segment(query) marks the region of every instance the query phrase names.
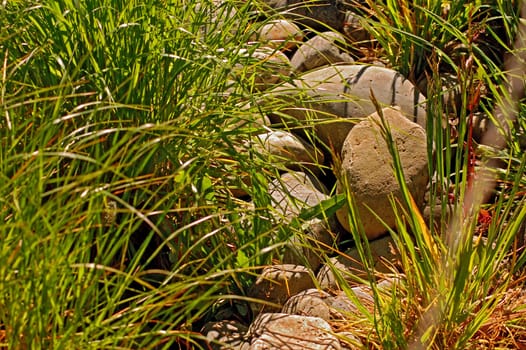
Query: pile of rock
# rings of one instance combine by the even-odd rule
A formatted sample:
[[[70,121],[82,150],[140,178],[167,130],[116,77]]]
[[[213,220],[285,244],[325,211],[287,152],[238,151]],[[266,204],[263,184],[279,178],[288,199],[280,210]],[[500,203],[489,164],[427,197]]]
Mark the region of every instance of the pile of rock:
[[[253,145],[287,170],[268,187],[275,209],[284,220],[291,220],[306,208],[312,207],[330,198],[319,169],[330,168],[331,156],[340,157],[341,165],[334,174],[338,181],[337,192],[352,191],[365,234],[370,241],[374,266],[364,267],[355,249],[324,264],[323,253],[329,254],[339,236],[346,235],[353,229],[349,222],[350,210],[346,207],[339,209],[336,215],[325,220],[314,219],[306,223],[304,236],[291,238],[281,265],[270,266],[264,269],[250,291],[248,296],[261,302],[250,304],[254,318],[249,326],[232,320],[220,320],[206,324],[202,331],[214,349],[352,349],[361,345],[358,337],[338,327],[338,322],[356,313],[373,312],[373,294],[370,286],[364,285],[346,288],[346,284],[354,285],[358,277],[366,277],[371,268],[388,274],[396,263],[396,250],[391,238],[383,235],[396,224],[391,203],[393,199],[403,203],[400,186],[393,173],[392,151],[384,139],[389,131],[403,168],[405,183],[419,208],[423,210],[425,193],[429,179],[427,162],[426,113],[425,98],[414,84],[397,72],[386,67],[355,62],[348,49],[352,44],[361,45],[370,38],[353,13],[347,11],[342,1],[321,1],[310,7],[301,6],[306,1],[292,0],[265,0],[269,10],[283,12],[285,19],[268,22],[252,38],[266,45],[251,57],[262,61],[263,70],[255,83],[264,96],[259,103],[277,106],[269,118],[268,133],[257,135]],[[300,26],[334,29],[310,37]],[[389,290],[393,280],[379,281],[379,290]]]

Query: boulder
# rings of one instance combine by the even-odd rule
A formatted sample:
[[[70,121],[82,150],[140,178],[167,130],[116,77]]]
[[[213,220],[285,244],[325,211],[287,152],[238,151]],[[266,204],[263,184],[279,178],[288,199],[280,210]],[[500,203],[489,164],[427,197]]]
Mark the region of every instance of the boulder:
[[[426,123],[426,113],[424,103],[424,97],[413,84],[396,71],[387,68],[375,66],[354,64],[330,66],[307,72],[291,83],[282,84],[273,89],[269,90],[265,98],[259,103],[274,103],[278,108],[277,113],[269,115],[271,123],[300,124],[306,129],[314,128],[316,135],[322,142],[331,147],[336,151],[340,151],[344,141],[350,131],[357,122],[375,112],[376,107],[372,100],[372,93],[380,107],[398,106],[401,112],[407,119],[417,123],[425,128]]]
[[[345,45],[345,39],[342,34],[335,32],[325,32],[317,35],[301,45],[291,58],[291,65],[294,72],[299,73],[330,64],[337,63],[350,63],[354,62],[353,58],[346,52]]]
[[[394,228],[396,224],[396,219],[391,203],[391,197],[403,204],[402,192],[393,172],[393,161],[387,145],[381,133],[380,116],[375,113],[368,118],[356,125],[349,133],[344,143],[342,150],[341,176],[350,188],[354,196],[358,212],[367,237],[371,240],[386,233],[388,227]],[[407,187],[419,209],[423,210],[424,198],[428,180],[427,143],[425,130],[419,125],[407,119],[403,113],[396,109],[386,108],[381,111],[385,120],[391,129],[392,137],[399,155]],[[338,220],[344,228],[350,231],[347,205],[337,211]],[[343,191],[341,184],[338,191]],[[383,222],[379,222],[377,215]]]

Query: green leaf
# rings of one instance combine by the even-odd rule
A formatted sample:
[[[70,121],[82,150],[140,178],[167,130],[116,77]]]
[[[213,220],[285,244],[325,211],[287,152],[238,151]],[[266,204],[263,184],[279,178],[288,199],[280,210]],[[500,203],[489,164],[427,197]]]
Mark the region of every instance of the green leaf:
[[[337,210],[344,206],[346,202],[346,197],[344,193],[338,194],[328,199],[322,201],[318,204],[312,207],[303,209],[299,215],[300,220],[310,220],[316,218],[321,219],[325,218],[330,217],[335,214]]]

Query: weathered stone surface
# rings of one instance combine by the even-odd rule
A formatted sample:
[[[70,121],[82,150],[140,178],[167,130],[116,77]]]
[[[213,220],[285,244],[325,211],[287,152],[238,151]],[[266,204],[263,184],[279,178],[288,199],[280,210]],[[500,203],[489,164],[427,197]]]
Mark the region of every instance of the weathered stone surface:
[[[373,259],[375,271],[384,274],[391,273],[398,263],[399,257],[393,239],[389,235],[369,242],[369,247]],[[362,279],[368,277],[365,267],[361,262],[357,248],[354,247],[346,251],[345,254],[330,259],[333,266],[347,283],[351,285],[356,284],[356,276]],[[325,290],[338,290],[342,288],[332,268],[326,264],[320,270],[317,275],[317,279],[320,283],[320,287]]]
[[[333,247],[341,234],[343,234],[341,226],[337,221],[336,217],[332,216],[326,220],[314,219],[305,224],[306,228],[304,233],[300,235],[294,234],[285,247],[283,258],[283,263],[303,265],[308,267],[317,272],[323,258],[323,254],[327,254],[331,252],[330,247]]]
[[[323,152],[318,148],[316,148],[299,137],[287,131],[274,130],[266,133],[258,135],[254,144],[255,148],[260,152],[267,153],[273,156],[272,161],[278,164],[283,164],[290,169],[295,170],[301,170],[301,168],[305,168],[316,174],[320,174],[320,165],[323,165],[325,161]]]
[[[284,19],[270,21],[260,27],[256,36],[256,40],[271,48],[277,48],[285,50],[295,47],[303,38],[303,33],[298,26],[291,21]]]
[[[342,350],[359,350],[364,349],[364,346],[360,339],[353,334],[353,333],[349,331],[344,331],[346,332],[338,332],[336,335],[340,341],[341,346]]]
[[[245,84],[253,84],[256,89],[262,91],[274,85],[290,75],[292,71],[292,67],[289,58],[282,52],[276,48],[266,47],[260,47],[253,51],[246,49],[239,49],[239,58],[231,73],[235,80],[245,79]],[[233,89],[227,89],[224,95],[228,96],[232,93]],[[250,103],[245,106],[240,107],[246,109],[250,109]],[[232,80],[230,85],[236,85]]]
[[[325,32],[317,35],[301,45],[291,58],[291,63],[292,67],[295,72],[303,72],[329,64],[338,63],[350,63],[354,62],[353,58],[345,51],[345,39],[342,34],[335,32]]]
[[[345,264],[346,261],[349,265],[354,264],[358,265],[360,261],[351,261],[347,259],[343,259],[340,255],[340,257],[334,257],[330,259],[329,263],[324,264],[320,269],[316,277],[320,284],[320,287],[324,290],[341,290],[341,284],[338,280],[338,278],[345,280],[347,284],[351,285],[356,283],[356,277],[360,271],[356,272],[349,266]]]
[[[238,322],[229,320],[223,320],[225,321],[211,322],[204,325],[201,333],[205,336],[210,348],[216,350],[236,349],[240,349],[245,345],[246,348],[248,344],[245,338],[248,328]]]
[[[348,315],[360,314],[361,312],[359,308],[351,298],[343,291],[339,291],[333,296],[326,299],[325,300],[331,311],[331,319],[340,320],[348,318]],[[372,295],[372,291],[370,287],[361,285],[363,286],[352,287],[352,291],[357,301],[364,307],[371,310],[374,304],[374,299]]]
[[[257,350],[267,349],[310,350],[337,350],[341,349],[340,343],[336,337],[331,334],[331,327],[326,321],[320,318],[314,317],[291,315],[280,313],[266,313],[258,316],[250,326],[249,330],[249,334],[252,340],[250,349]]]
[[[381,134],[379,114],[375,113],[357,125],[349,132],[342,149],[342,173],[353,192],[356,201],[357,209],[367,237],[373,239],[388,232],[384,225],[394,228],[396,224],[396,218],[391,206],[390,196],[403,203],[400,187],[393,173],[392,164],[392,158],[387,145]],[[418,207],[422,209],[428,179],[426,134],[423,128],[417,124],[410,121],[398,110],[386,107],[382,112],[386,122],[390,126],[392,137],[398,151],[408,189]],[[344,228],[350,230],[348,218],[348,207],[337,210],[337,217]],[[375,214],[379,216],[384,224],[376,218]]]
[[[253,53],[252,57],[260,61],[262,63],[252,63],[251,67],[255,67],[255,78],[254,82],[256,87],[260,90],[263,90],[277,83],[285,77],[288,77],[291,73],[292,69],[290,61],[284,53],[275,49],[262,47],[258,49]]]
[[[323,185],[315,178],[308,175],[303,172],[291,172],[282,174],[280,179],[275,180],[269,184],[269,191],[273,200],[273,207],[279,211],[285,219],[290,219],[297,216],[302,209],[311,207],[317,205],[322,201],[330,197],[325,194],[326,190]]]
[[[304,290],[313,288],[314,284],[312,272],[306,267],[298,265],[282,264],[284,265],[275,265],[264,268],[261,274],[249,291],[249,296],[267,302],[276,304],[276,306],[254,303],[251,306],[255,314],[258,314],[259,312],[280,311],[286,300],[292,296]]]
[[[328,304],[323,300],[331,296],[328,293],[314,289],[310,289],[301,292],[288,299],[282,309],[282,313],[306,316],[317,317],[321,318],[327,321],[330,321],[330,310]]]
[[[390,106],[400,106],[400,112],[410,120],[415,121],[424,128],[426,124],[426,112],[424,106],[424,97],[412,83],[407,80],[399,73],[390,69],[376,66],[353,64],[331,66],[307,72],[294,81],[296,85],[288,84],[282,84],[268,91],[267,97],[260,103],[281,103],[280,114],[268,115],[272,122],[288,124],[292,121],[284,119],[283,114],[287,115],[303,124],[305,128],[313,127],[317,135],[322,142],[333,147],[337,151],[341,150],[344,140],[357,121],[366,117],[375,112],[376,108],[371,99],[371,93],[381,107]],[[325,120],[322,124],[318,120]]]
[[[345,19],[343,28],[343,32],[352,44],[358,46],[370,46],[372,41],[371,40],[371,36],[367,30],[362,25],[360,17],[355,13],[351,11],[347,11],[345,15]]]
[[[278,12],[282,15],[306,26],[319,30],[326,30],[332,28],[341,31],[343,27],[346,10],[348,6],[344,0],[317,0],[314,4],[312,1],[298,0],[261,0],[265,4],[272,10]]]

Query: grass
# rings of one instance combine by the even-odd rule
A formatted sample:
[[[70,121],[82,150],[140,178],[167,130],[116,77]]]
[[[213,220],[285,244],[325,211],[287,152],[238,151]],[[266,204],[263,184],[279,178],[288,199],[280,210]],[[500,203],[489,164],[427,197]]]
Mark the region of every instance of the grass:
[[[270,214],[266,183],[276,170],[258,154],[242,146],[247,136],[264,130],[255,120],[263,111],[240,106],[254,97],[242,79],[232,75],[234,65],[247,60],[238,43],[248,42],[251,8],[228,3],[216,9],[211,2],[190,2],[183,8],[176,2],[143,3],[122,1],[6,2],[0,11],[2,56],[1,113],[1,251],[0,343],[11,348],[154,348],[196,342],[192,327],[221,296],[241,294],[253,278],[252,268],[270,263],[275,235],[280,229]],[[253,200],[253,207],[231,195],[231,191],[244,190]],[[225,18],[220,24],[212,17]],[[237,12],[230,18],[224,14]]]
[[[477,110],[485,110],[491,120],[500,120],[492,112],[494,106],[509,98],[508,92],[503,86],[504,73],[499,62],[491,58],[473,35],[472,25],[478,27],[479,32],[496,36],[490,22],[499,21],[510,31],[516,18],[495,16],[495,12],[511,6],[509,2],[482,3],[478,2],[459,2],[449,4],[446,18],[441,2],[420,3],[375,1],[361,11],[373,17],[366,22],[378,40],[379,51],[388,58],[391,64],[416,82],[417,76],[426,72],[429,81],[427,91],[429,171],[436,179],[431,186],[431,205],[437,203],[442,208],[439,222],[425,222],[406,188],[402,168],[387,125],[383,125],[385,138],[393,156],[393,168],[404,194],[402,202],[392,201],[399,221],[396,230],[389,230],[400,253],[401,272],[392,271],[399,282],[395,291],[387,295],[373,286],[377,307],[355,322],[364,322],[375,331],[361,334],[367,347],[385,349],[390,348],[428,349],[522,348],[525,336],[524,297],[521,291],[524,277],[524,250],[522,239],[525,210],[523,192],[525,159],[519,144],[522,133],[523,114],[519,114],[503,149],[477,145],[473,140],[472,118]],[[460,85],[459,109],[452,109],[444,103],[441,75],[452,70]],[[364,261],[370,259],[359,223],[354,219],[355,215],[352,210],[349,216],[355,240],[363,245],[359,250]],[[463,43],[465,52],[458,61],[445,50],[452,41]],[[489,174],[498,178],[497,183],[506,185],[493,192],[493,182],[483,179]],[[511,51],[510,42],[503,35],[499,41],[500,50]],[[502,162],[498,168],[489,168],[486,164],[494,156]],[[489,202],[481,207],[482,193],[495,193]],[[349,207],[354,208],[352,190],[347,188]],[[455,123],[444,122],[442,115],[447,115]],[[479,93],[482,85],[487,93]],[[499,51],[497,44],[492,50]]]
[[[290,235],[301,230],[302,222],[329,214],[345,199],[353,209],[352,191],[329,200],[324,213],[320,206],[303,212],[297,221],[285,222],[273,211],[267,185],[280,170],[244,141],[267,130],[260,120],[272,106],[258,105],[262,93],[255,84],[258,62],[250,57],[258,45],[248,44],[257,28],[255,2],[186,1],[183,7],[176,1],[3,1],[0,11],[0,348],[170,348],[199,347],[198,326],[226,300],[242,302],[259,268],[278,259]],[[468,205],[464,199],[473,180],[471,158],[475,148],[462,146],[470,140],[470,121],[475,105],[493,120],[492,107],[506,96],[505,73],[498,58],[511,47],[519,15],[511,1],[408,2],[404,1],[367,1],[360,11],[367,27],[377,39],[375,52],[413,80],[427,73],[429,170],[438,179],[431,187],[431,202],[441,204],[442,218],[437,225],[423,221],[405,189],[403,203],[393,203],[399,210],[399,225],[391,233],[401,253],[401,282],[388,296],[372,284],[377,308],[347,322],[369,348],[451,348],[512,347],[525,337],[524,297],[521,286],[526,255],[518,239],[526,212],[524,204],[524,102],[505,148],[479,147],[488,156],[499,158],[502,165],[494,171],[499,181],[493,201],[483,207]],[[456,74],[460,88],[459,109],[452,111],[442,102],[444,72]],[[351,214],[352,234],[365,262],[370,258],[358,219]],[[393,147],[394,170],[403,186],[403,175]],[[452,113],[457,124],[443,123],[442,112]],[[452,219],[446,204],[450,194],[455,197]],[[481,208],[490,216],[482,225]],[[251,203],[232,194],[243,192]],[[478,81],[485,85],[479,97]]]

